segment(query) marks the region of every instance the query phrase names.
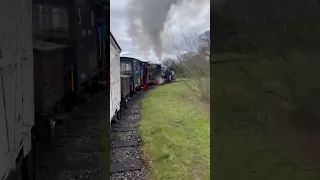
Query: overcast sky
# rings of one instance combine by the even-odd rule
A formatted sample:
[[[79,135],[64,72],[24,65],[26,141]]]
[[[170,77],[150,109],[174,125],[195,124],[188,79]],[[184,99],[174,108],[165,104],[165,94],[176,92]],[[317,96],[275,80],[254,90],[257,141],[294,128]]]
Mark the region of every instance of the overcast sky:
[[[206,30],[210,29],[210,0],[198,0],[193,1],[189,1],[181,4],[177,6],[172,7],[169,13],[167,22],[165,24],[164,33],[162,37],[163,48],[162,53],[162,59],[169,57],[175,58],[177,53],[173,45],[173,39],[177,42],[181,42],[181,31],[188,34],[200,34]],[[111,31],[114,36],[119,44],[122,50],[121,56],[128,56],[147,61],[157,61],[155,54],[152,50],[150,50],[148,59],[147,59],[132,40],[128,34],[128,29],[129,25],[126,9],[126,5],[132,0],[110,0],[110,6],[111,14],[110,21]]]

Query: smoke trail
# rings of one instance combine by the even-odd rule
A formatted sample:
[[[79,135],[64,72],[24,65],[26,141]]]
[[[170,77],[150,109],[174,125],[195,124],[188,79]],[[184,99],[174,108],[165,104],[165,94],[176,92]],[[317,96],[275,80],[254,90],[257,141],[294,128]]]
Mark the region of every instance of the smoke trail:
[[[173,18],[170,10],[175,10],[174,7],[182,7],[184,4],[188,9],[183,8],[181,13],[191,13],[190,10],[193,11],[194,16],[190,14],[190,17],[197,16],[201,10],[201,5],[209,5],[210,1],[208,0],[130,0],[126,7],[127,16],[129,25],[127,31],[133,42],[133,44],[137,45],[142,54],[146,57],[152,49],[161,64],[162,53],[163,49],[163,43],[162,38],[169,35],[165,33],[171,33],[169,32],[163,32],[165,28],[168,30],[172,24],[168,23]],[[218,0],[223,2],[224,0]]]
[[[127,13],[129,25],[128,30],[128,34],[132,39],[133,43],[138,45],[143,54],[147,54],[151,48],[155,53],[157,58],[161,61],[162,53],[162,43],[161,34],[164,28],[164,25],[167,20],[167,17],[172,5],[178,4],[179,0],[131,0],[127,5]]]

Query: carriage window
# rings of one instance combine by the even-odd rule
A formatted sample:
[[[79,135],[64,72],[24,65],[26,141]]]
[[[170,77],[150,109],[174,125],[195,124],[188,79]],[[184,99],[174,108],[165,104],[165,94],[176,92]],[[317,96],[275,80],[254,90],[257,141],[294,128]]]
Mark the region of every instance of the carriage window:
[[[33,18],[33,35],[38,39],[44,39],[51,38],[49,39],[67,38],[68,36],[69,25],[68,24],[68,14],[67,7],[63,6],[52,5],[44,4],[34,4],[32,8]]]

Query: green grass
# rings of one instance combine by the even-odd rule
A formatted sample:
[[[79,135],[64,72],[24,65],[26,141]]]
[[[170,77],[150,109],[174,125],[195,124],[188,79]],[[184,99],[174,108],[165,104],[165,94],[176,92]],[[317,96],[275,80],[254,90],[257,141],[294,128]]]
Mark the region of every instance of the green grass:
[[[198,179],[205,180],[210,180],[210,123],[209,114],[205,112],[188,98],[189,93],[187,85],[183,82],[177,82],[171,84],[159,87],[157,89],[150,91],[142,101],[142,119],[140,127],[141,135],[147,157],[152,161],[152,167],[154,174],[156,180],[194,180]]]
[[[304,154],[296,149],[298,140],[290,141],[296,137],[300,137],[293,129],[290,123],[290,117],[282,110],[278,100],[272,97],[265,95],[261,88],[251,83],[243,72],[237,67],[235,63],[225,63],[227,64],[211,65],[212,70],[211,74],[213,78],[214,86],[212,89],[212,107],[213,111],[211,113],[213,124],[212,136],[214,144],[212,146],[212,158],[214,163],[211,165],[213,169],[211,176],[216,180],[233,180],[237,179],[242,180],[315,180],[320,179],[317,167],[310,159],[305,158]],[[237,64],[245,68],[250,72],[252,76],[266,83],[273,81],[277,81],[275,74],[269,69],[254,62],[242,62]],[[277,90],[285,92],[284,88]],[[261,121],[267,119],[267,124]],[[261,116],[256,117],[258,111]]]

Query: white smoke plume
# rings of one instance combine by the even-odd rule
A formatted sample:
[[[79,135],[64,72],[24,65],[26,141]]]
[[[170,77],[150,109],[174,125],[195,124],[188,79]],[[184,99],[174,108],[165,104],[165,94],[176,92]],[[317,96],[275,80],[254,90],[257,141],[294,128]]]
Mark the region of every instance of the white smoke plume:
[[[174,9],[173,7],[189,4],[189,7],[193,7],[191,11],[192,11],[196,14],[200,12],[199,6],[205,2],[209,4],[209,0],[131,0],[126,6],[127,18],[129,25],[127,31],[133,42],[133,44],[137,45],[146,60],[149,55],[149,51],[152,49],[161,64],[163,48],[163,42],[162,38],[169,36],[170,32],[164,32],[164,29],[168,30],[167,26],[171,26],[169,21],[173,17],[170,17],[170,10]],[[180,13],[188,13],[188,9],[183,9],[184,12]],[[188,23],[194,23],[193,21]]]
[[[126,7],[129,26],[127,32],[128,30],[128,34],[132,39],[133,43],[137,45],[142,53],[146,56],[151,48],[155,52],[156,56],[161,62],[162,52],[162,43],[161,34],[164,30],[164,26],[168,18],[168,14],[172,6],[178,4],[179,0],[131,0]]]

